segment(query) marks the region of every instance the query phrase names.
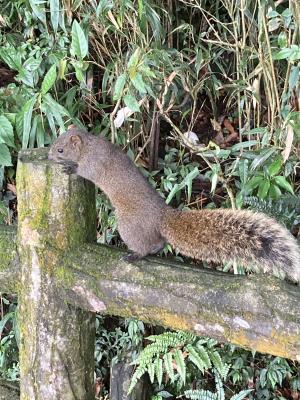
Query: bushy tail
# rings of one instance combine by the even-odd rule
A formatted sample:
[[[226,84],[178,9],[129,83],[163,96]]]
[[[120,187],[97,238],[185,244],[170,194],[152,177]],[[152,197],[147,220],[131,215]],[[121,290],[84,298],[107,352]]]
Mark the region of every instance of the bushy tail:
[[[300,248],[295,238],[282,226],[274,220],[263,214],[244,210],[236,211],[225,209],[183,212],[168,208],[163,220],[161,233],[169,243],[183,254],[200,260],[221,263],[235,260],[240,264],[246,267],[255,267],[270,272],[278,271],[285,274],[288,278],[296,282],[300,282]]]

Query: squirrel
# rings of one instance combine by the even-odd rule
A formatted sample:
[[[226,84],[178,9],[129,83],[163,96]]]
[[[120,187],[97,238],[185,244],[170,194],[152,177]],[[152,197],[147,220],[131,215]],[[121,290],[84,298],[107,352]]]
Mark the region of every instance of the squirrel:
[[[255,267],[266,272],[282,271],[289,280],[300,282],[300,248],[291,233],[273,219],[261,213],[244,210],[218,209],[214,210],[206,209],[194,211],[179,211],[167,205],[159,194],[148,182],[130,159],[118,146],[99,136],[95,136],[77,128],[71,128],[56,139],[50,147],[48,158],[63,165],[64,172],[68,174],[76,173],[94,183],[107,195],[115,209],[120,236],[132,253],[123,258],[130,262],[158,252],[168,243],[184,255],[203,261],[221,263],[235,261],[246,267]]]

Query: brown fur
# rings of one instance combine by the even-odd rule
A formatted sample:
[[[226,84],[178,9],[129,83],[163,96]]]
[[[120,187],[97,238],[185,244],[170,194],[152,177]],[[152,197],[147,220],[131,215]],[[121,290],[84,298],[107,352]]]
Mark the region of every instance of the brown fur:
[[[235,260],[245,266],[255,266],[265,271],[271,272],[278,269],[286,274],[292,281],[300,281],[300,251],[296,241],[288,231],[274,220],[264,215],[247,211],[234,211],[225,209],[184,212],[174,210],[166,205],[157,192],[153,189],[127,156],[116,146],[102,138],[91,135],[74,128],[72,128],[56,140],[51,147],[49,154],[49,158],[67,165],[72,161],[69,173],[74,172],[93,182],[104,191],[109,198],[116,211],[119,233],[126,244],[139,258],[159,251],[167,241],[183,254],[197,259],[221,263]]]

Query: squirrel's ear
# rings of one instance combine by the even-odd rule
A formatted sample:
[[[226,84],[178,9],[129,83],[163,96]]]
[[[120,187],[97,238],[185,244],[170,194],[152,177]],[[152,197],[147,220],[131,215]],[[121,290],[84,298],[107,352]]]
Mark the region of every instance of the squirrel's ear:
[[[82,139],[79,135],[73,134],[75,135],[70,136],[70,140],[72,145],[76,148],[76,147],[80,147],[82,143]]]

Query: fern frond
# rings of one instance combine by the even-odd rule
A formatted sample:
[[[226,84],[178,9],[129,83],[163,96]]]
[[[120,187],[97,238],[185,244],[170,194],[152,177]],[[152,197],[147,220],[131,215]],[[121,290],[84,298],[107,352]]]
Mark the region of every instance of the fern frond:
[[[253,389],[247,389],[249,390],[244,390],[237,394],[230,398],[232,399],[229,400],[240,400],[244,399],[247,395],[253,391]]]
[[[300,215],[300,196],[290,195],[286,195],[277,200],[267,199],[269,200],[262,200],[254,196],[244,198],[244,203],[252,209],[257,211],[262,212],[278,220],[287,226],[292,226],[294,222]]]
[[[199,389],[201,390],[188,390],[184,392],[184,396],[185,395],[187,399],[196,400],[217,400],[217,395],[207,390]]]
[[[174,360],[176,364],[177,370],[180,377],[184,384],[185,384],[186,378],[186,366],[183,354],[181,350],[177,349],[175,349],[174,354]]]
[[[175,378],[175,376],[173,366],[173,357],[171,352],[167,352],[163,357],[164,365],[166,372],[170,379],[172,383],[174,382]]]

